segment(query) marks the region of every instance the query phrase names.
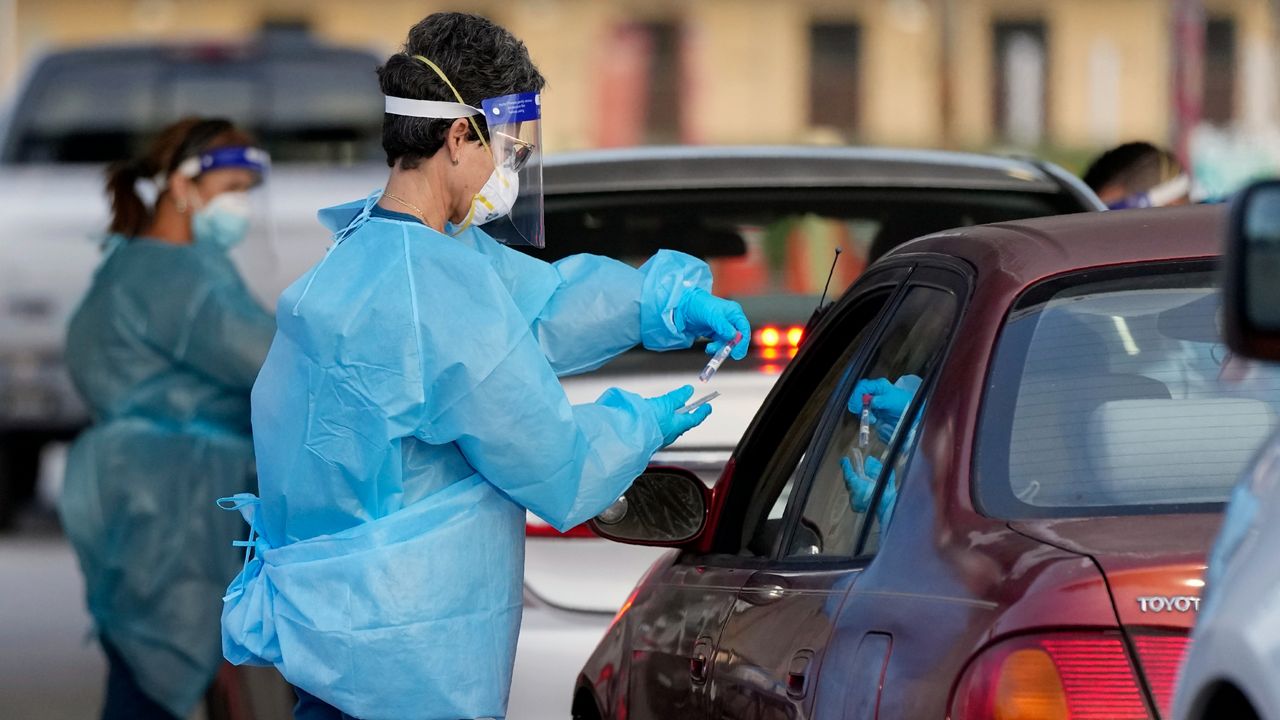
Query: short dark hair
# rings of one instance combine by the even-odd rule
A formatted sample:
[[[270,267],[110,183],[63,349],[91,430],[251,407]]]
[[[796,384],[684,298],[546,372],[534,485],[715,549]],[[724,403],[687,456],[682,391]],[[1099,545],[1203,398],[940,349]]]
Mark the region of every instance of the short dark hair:
[[[393,54],[378,70],[379,84],[384,95],[423,100],[456,102],[457,98],[435,71],[413,56],[420,55],[432,61],[442,70],[466,103],[478,107],[483,99],[521,92],[542,90],[546,81],[533,63],[524,44],[506,29],[481,16],[463,13],[443,12],[427,16],[410,30],[402,53]],[[402,168],[414,169],[421,160],[432,157],[443,145],[448,131],[454,121],[384,114],[382,147],[392,168],[399,159]],[[482,132],[488,132],[481,114],[473,117]],[[472,129],[470,139],[477,139]]]
[[[1102,154],[1092,162],[1083,177],[1084,182],[1097,193],[1111,184],[1119,184],[1128,195],[1147,191],[1169,178],[1164,176],[1169,167],[1182,169],[1174,153],[1147,142],[1130,142],[1118,146]]]

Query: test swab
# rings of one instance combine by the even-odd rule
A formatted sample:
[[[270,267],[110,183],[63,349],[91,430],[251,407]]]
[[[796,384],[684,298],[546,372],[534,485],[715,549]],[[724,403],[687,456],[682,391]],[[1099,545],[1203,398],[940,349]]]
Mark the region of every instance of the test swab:
[[[720,395],[719,391],[714,391],[706,395],[691,403],[687,404],[676,410],[676,414],[685,414],[693,411],[706,404]]]
[[[712,357],[698,376],[701,382],[708,382],[715,374],[724,361],[728,358],[734,347],[741,341],[743,336],[741,332],[737,332],[731,342],[727,343]]]

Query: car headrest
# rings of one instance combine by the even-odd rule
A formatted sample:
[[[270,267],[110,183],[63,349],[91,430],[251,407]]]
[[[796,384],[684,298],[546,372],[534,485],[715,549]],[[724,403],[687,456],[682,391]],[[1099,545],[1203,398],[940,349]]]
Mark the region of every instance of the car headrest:
[[[1089,454],[1076,491],[1092,499],[1105,498],[1088,504],[1138,504],[1155,501],[1201,502],[1222,500],[1256,450],[1276,427],[1276,415],[1268,404],[1259,400],[1240,398],[1213,398],[1209,399],[1156,399],[1116,400],[1102,403],[1091,415],[1087,428],[1082,428]]]

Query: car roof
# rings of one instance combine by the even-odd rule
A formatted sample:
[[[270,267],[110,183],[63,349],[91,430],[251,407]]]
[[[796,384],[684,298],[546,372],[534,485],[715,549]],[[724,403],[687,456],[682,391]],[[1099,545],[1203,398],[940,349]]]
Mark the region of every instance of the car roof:
[[[964,260],[976,268],[980,275],[994,272],[1005,278],[1006,284],[1023,287],[1046,277],[1092,267],[1215,257],[1221,255],[1226,225],[1226,207],[1222,205],[1199,205],[1186,207],[1080,213],[948,230],[905,243],[886,255],[886,259],[917,253],[936,253]]]
[[[632,148],[569,152],[550,155],[544,159],[544,189],[548,194],[701,189],[840,187],[912,188],[1020,191],[1034,193],[1061,193],[1064,187],[1033,161],[957,152],[882,148],[807,146],[652,146]]]
[[[45,53],[36,65],[48,67],[76,66],[111,61],[139,61],[175,64],[187,63],[212,66],[243,61],[312,59],[317,56],[334,57],[341,56],[373,63],[381,62],[379,56],[364,47],[330,44],[303,30],[290,28],[270,28],[246,39],[198,38],[170,41],[128,41],[108,42],[82,47],[59,48]],[[375,69],[371,64],[370,73]]]

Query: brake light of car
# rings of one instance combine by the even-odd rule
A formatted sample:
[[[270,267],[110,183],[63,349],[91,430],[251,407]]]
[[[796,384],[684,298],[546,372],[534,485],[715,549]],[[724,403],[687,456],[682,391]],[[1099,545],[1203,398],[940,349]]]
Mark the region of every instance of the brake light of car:
[[[800,326],[794,326],[782,327],[770,325],[766,325],[756,331],[754,340],[757,346],[766,352],[770,350],[780,350],[786,348],[797,349],[803,338],[804,328]]]
[[[756,338],[759,345],[766,349],[775,349],[780,345],[782,336],[777,327],[770,326],[766,326],[757,331]]]
[[[531,516],[526,520],[526,536],[532,538],[594,538],[598,537],[585,523],[571,528],[562,533],[549,524]]]
[[[1164,716],[1170,716],[1179,669],[1191,642],[1186,635],[1136,635],[1133,639],[1139,665],[1159,711]]]
[[[1000,643],[984,651],[969,664],[955,690],[951,714],[952,720],[975,720],[979,718],[1006,720],[1149,720],[1151,716],[1119,632],[1064,632],[1016,638]]]

